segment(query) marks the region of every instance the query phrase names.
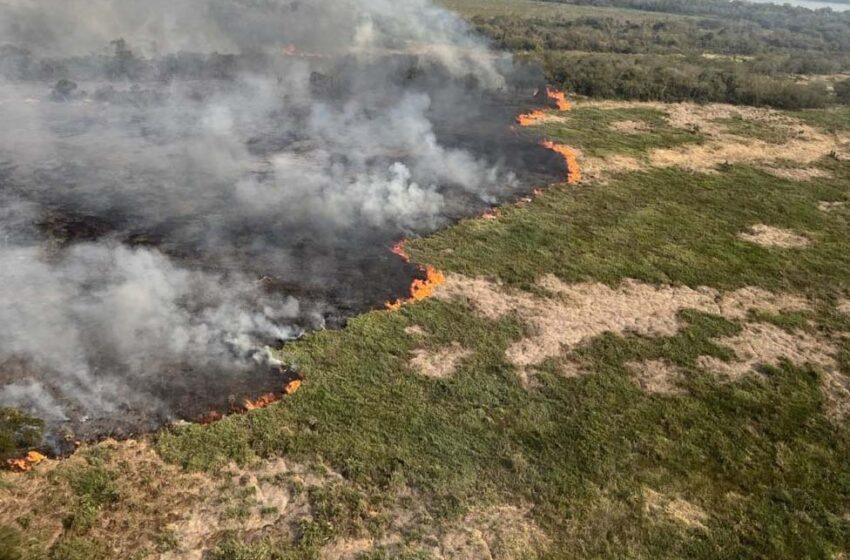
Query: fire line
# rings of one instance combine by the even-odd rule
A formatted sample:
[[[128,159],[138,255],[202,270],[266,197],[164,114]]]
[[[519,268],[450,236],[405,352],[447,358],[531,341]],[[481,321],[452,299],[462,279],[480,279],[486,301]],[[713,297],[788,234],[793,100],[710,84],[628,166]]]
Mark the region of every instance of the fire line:
[[[541,145],[563,156],[566,162],[567,170],[566,182],[569,184],[575,184],[581,181],[581,173],[576,154],[573,149],[565,145],[556,143],[549,140],[542,140]],[[548,113],[546,110],[539,109],[523,114],[517,115],[517,123],[522,127],[532,126],[539,123]],[[553,89],[547,86],[546,89],[546,94],[548,98],[554,100],[559,111],[570,111],[572,107],[564,92]]]
[[[400,309],[402,305],[422,300],[432,296],[435,289],[446,281],[444,273],[429,265],[417,265],[421,271],[425,273],[425,279],[418,278],[413,280],[410,287],[410,296],[405,299],[398,299],[394,301],[389,301],[385,303],[385,307],[389,310],[396,310]],[[406,252],[404,246],[405,241],[401,240],[389,250],[406,262],[410,262],[410,257]]]

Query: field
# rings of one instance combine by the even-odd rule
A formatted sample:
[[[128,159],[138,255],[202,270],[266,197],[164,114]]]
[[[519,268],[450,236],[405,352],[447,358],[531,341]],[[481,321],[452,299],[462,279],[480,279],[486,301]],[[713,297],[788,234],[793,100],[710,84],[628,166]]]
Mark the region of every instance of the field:
[[[0,559],[184,558],[188,559],[393,558],[845,558],[850,544],[850,128],[847,108],[782,111],[768,108],[579,99],[570,112],[552,112],[529,132],[575,148],[584,178],[578,185],[553,184],[536,196],[405,245],[413,261],[434,265],[448,277],[433,299],[358,316],[344,330],[318,332],[285,347],[279,357],[305,374],[301,389],[277,404],[206,425],[184,424],[136,440],[85,445],[67,460],[48,460],[29,473],[0,473]],[[446,3],[468,14],[562,9],[549,4],[474,0]]]

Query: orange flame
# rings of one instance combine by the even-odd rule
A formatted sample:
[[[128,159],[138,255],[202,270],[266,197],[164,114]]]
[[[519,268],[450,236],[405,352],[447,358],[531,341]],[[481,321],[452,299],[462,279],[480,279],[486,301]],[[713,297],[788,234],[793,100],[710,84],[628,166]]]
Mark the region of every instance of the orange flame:
[[[541,145],[560,154],[565,158],[567,166],[567,176],[566,180],[568,184],[577,184],[581,179],[581,173],[575,152],[570,147],[547,140],[542,140]]]
[[[534,110],[530,112],[518,115],[516,119],[518,124],[523,127],[532,126],[542,119],[546,116],[546,112],[542,110]]]
[[[279,395],[270,392],[263,395],[254,400],[246,399],[243,404],[244,411],[249,411],[263,408],[281,399]]]
[[[11,470],[19,472],[24,472],[32,470],[33,467],[46,459],[44,455],[36,451],[30,451],[22,458],[6,460],[6,466]]]
[[[249,411],[263,408],[282,399],[282,395],[290,395],[294,393],[300,388],[302,381],[296,378],[291,380],[283,387],[282,394],[277,394],[272,392],[262,395],[256,399],[252,400],[246,399],[243,403],[243,407],[245,411]]]
[[[563,111],[571,111],[571,106],[570,102],[566,99],[566,95],[564,92],[552,89],[547,86],[546,91],[547,97],[555,101],[557,106],[558,110]]]
[[[517,116],[516,120],[519,125],[524,127],[536,125],[546,116],[547,111],[542,109],[538,109]],[[571,105],[564,92],[546,86],[546,94],[548,98],[554,100],[559,111],[571,111]]]
[[[393,301],[389,301],[385,303],[386,309],[394,311],[400,309],[402,305],[422,300],[432,296],[435,288],[446,281],[445,275],[440,271],[430,265],[417,265],[425,274],[425,278],[421,279],[417,278],[412,281],[410,288],[410,296],[405,299],[400,299]],[[410,262],[410,258],[404,247],[405,239],[392,246],[390,251],[398,256],[406,262]]]
[[[390,252],[398,256],[405,262],[410,262],[410,257],[406,254],[405,244],[406,240],[401,240],[395,244],[390,248]]]

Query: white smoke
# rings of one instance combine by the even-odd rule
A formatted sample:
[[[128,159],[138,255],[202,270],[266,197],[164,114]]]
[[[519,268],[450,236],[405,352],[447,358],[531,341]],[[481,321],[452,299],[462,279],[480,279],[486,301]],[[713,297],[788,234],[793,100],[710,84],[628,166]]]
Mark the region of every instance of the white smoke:
[[[267,294],[251,274],[232,270],[262,254],[282,281],[300,282],[329,268],[323,261],[293,265],[295,237],[341,239],[367,228],[393,235],[434,229],[445,223],[449,197],[467,196],[486,202],[516,179],[498,163],[440,143],[433,120],[435,95],[455,115],[477,103],[465,97],[464,82],[486,91],[504,87],[500,63],[458,17],[426,0],[148,0],[0,0],[0,73],[0,311],[0,368],[22,367],[33,375],[18,375],[0,389],[0,404],[19,405],[51,419],[61,419],[72,409],[103,415],[128,407],[167,407],[139,388],[168,365],[181,363],[239,369],[266,358],[261,339],[290,339],[306,328],[322,327],[321,304]],[[105,234],[63,244],[37,226],[56,210],[104,225]],[[149,232],[162,232],[162,250],[121,244]],[[413,92],[405,85],[420,71],[434,74]]]

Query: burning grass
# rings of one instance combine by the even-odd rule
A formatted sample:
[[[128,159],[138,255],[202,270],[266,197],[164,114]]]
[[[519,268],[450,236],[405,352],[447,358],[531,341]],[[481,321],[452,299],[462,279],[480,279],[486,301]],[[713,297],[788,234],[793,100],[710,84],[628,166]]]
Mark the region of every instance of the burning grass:
[[[427,265],[418,265],[420,272],[424,274],[424,278],[416,278],[411,282],[410,289],[410,294],[408,298],[386,302],[385,306],[388,310],[395,311],[399,310],[402,305],[412,303],[423,300],[432,296],[435,288],[445,282],[445,275],[434,267],[426,264]],[[405,241],[401,241],[392,246],[390,251],[398,256],[405,262],[410,262],[410,258],[407,254],[405,248]]]
[[[850,547],[850,472],[850,426],[833,421],[827,383],[845,384],[850,374],[850,316],[840,304],[850,293],[850,254],[847,250],[845,208],[819,211],[818,203],[850,198],[850,163],[827,157],[812,164],[826,173],[819,181],[796,182],[743,165],[724,166],[711,175],[666,168],[635,172],[583,189],[552,187],[522,205],[504,207],[490,220],[467,220],[436,235],[399,245],[400,256],[431,264],[452,278],[459,273],[534,301],[557,297],[560,305],[576,307],[576,298],[537,284],[549,275],[568,287],[581,283],[613,292],[629,277],[657,290],[712,288],[664,315],[672,329],[649,331],[602,328],[534,362],[534,387],[524,386],[507,351],[534,334],[533,318],[497,294],[492,303],[504,311],[487,315],[474,309],[471,292],[449,302],[431,298],[390,313],[378,311],[354,318],[345,330],[316,332],[285,347],[279,357],[304,373],[309,385],[281,402],[208,425],[180,425],[155,436],[156,454],[142,461],[119,452],[91,465],[78,456],[30,473],[0,473],[0,519],[8,533],[40,535],[46,545],[20,544],[32,556],[87,546],[126,551],[169,546],[168,518],[178,509],[179,536],[192,511],[213,512],[202,540],[212,558],[297,558],[349,552],[381,557],[440,555],[456,549],[490,554],[495,558],[573,554],[602,558],[830,557]],[[737,237],[754,222],[810,233],[818,242],[794,251],[765,250]],[[420,348],[464,348],[464,359],[451,376],[414,375],[409,364]],[[758,342],[753,325],[782,342],[797,333],[828,344],[789,354],[789,344],[775,345],[761,358],[738,355],[738,346]],[[55,512],[76,512],[89,500],[97,505],[78,527],[63,527]],[[289,505],[261,520],[268,489],[287,493]],[[309,466],[295,479],[273,468],[280,459]],[[745,364],[747,369],[731,381],[716,374]],[[643,300],[637,297],[630,305],[640,311]],[[563,375],[571,367],[583,375]]]

